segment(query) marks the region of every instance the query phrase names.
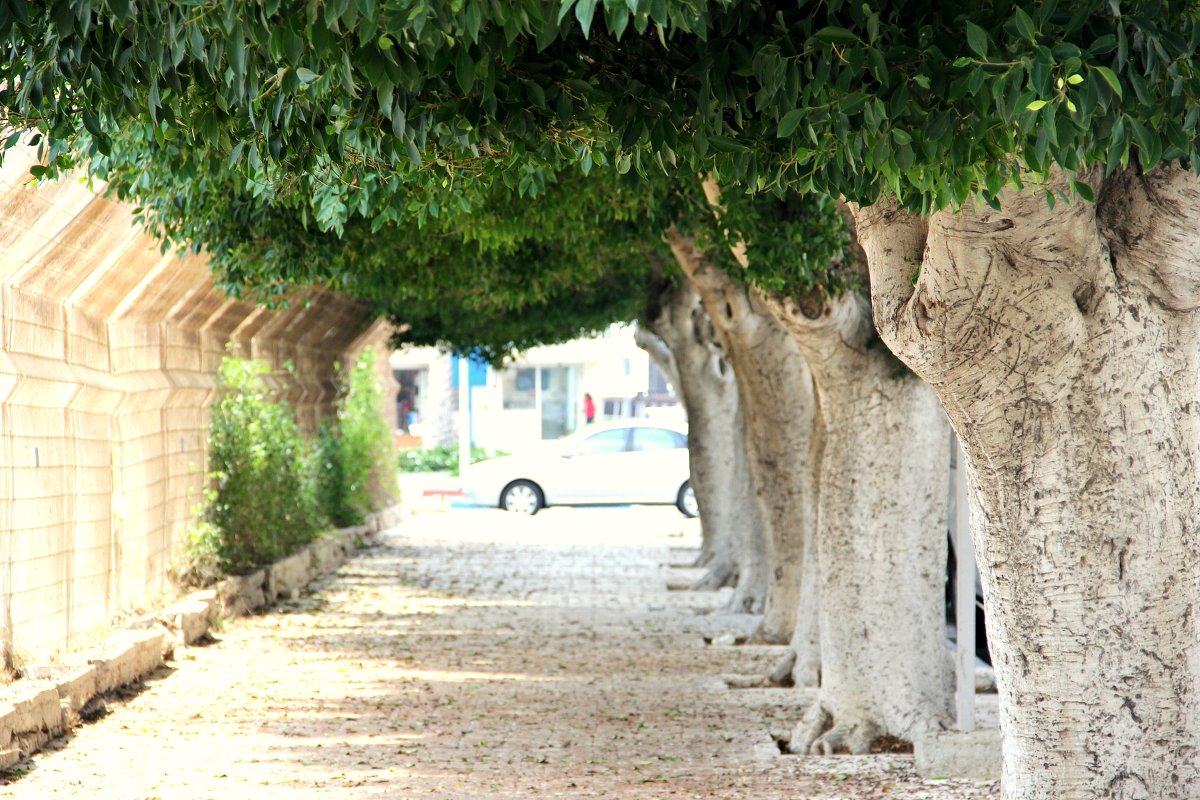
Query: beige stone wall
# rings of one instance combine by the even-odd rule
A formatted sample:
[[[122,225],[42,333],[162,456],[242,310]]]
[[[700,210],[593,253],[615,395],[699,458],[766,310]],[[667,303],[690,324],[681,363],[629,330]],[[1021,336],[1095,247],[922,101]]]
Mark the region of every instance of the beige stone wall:
[[[332,292],[316,291],[276,313],[225,297],[211,284],[204,259],[162,253],[158,242],[138,229],[128,208],[102,198],[76,180],[32,186],[27,179],[33,155],[9,151],[0,172],[0,647],[7,662],[46,657],[86,642],[118,614],[144,606],[171,591],[166,572],[197,503],[205,469],[208,409],[214,394],[214,373],[228,345],[273,364],[272,386],[293,405],[303,428],[311,432],[337,396],[334,362],[354,355],[368,342],[385,340],[388,332],[364,306]]]

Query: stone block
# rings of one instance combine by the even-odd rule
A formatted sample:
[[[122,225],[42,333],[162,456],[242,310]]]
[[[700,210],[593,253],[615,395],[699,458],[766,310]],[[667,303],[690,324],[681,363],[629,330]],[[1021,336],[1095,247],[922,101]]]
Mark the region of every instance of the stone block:
[[[212,611],[212,605],[200,600],[184,599],[164,609],[161,615],[162,622],[173,631],[178,641],[185,645],[192,644],[205,636],[209,630]]]
[[[64,729],[57,687],[54,682],[46,680],[31,680],[17,682],[5,693],[4,702],[12,707],[11,736],[18,741],[25,752],[31,752],[27,743],[36,740],[37,746],[62,733]]]
[[[220,613],[224,616],[239,616],[261,607],[267,603],[265,590],[266,570],[259,570],[247,575],[229,577],[217,584],[216,589],[220,607]]]
[[[312,543],[308,548],[313,561],[313,568],[316,575],[322,575],[334,569],[344,561],[344,556],[340,544],[330,535],[323,535]]]
[[[21,738],[15,728],[17,721],[17,712],[13,705],[7,702],[0,702],[0,769],[8,769],[16,765],[22,759]]]
[[[208,589],[189,593],[185,599],[190,602],[200,602],[205,604],[208,609],[208,617],[210,625],[217,619],[219,611],[219,601],[217,592],[213,589]]]
[[[281,598],[292,599],[299,595],[300,591],[307,583],[311,576],[311,556],[305,549],[277,562],[266,569],[265,596],[268,603]]]
[[[101,646],[99,656],[92,659],[96,667],[96,689],[98,694],[110,692],[119,687],[134,683],[163,665],[166,631],[158,630],[121,631],[110,636]]]
[[[0,753],[12,746],[14,738],[14,727],[16,720],[16,712],[14,707],[9,702],[0,703]]]
[[[98,670],[94,664],[82,664],[64,668],[56,681],[57,690],[60,701],[64,702],[70,711],[77,714],[97,693],[97,676]]]
[[[372,534],[377,534],[397,526],[403,519],[403,506],[398,503],[368,515],[366,522],[366,526]]]
[[[1000,733],[998,728],[985,727],[970,732],[956,731],[944,731],[917,738],[914,742],[914,758],[917,771],[923,778],[952,778],[976,780],[999,780],[1001,772],[1001,756]]]

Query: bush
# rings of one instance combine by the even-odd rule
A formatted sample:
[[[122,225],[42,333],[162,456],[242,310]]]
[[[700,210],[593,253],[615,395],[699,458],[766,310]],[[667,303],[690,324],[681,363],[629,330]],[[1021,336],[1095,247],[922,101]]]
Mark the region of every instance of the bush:
[[[265,362],[226,356],[219,369],[219,397],[211,412],[209,487],[201,521],[189,534],[182,574],[201,580],[210,577],[215,568],[228,573],[244,572],[286,556],[313,539],[326,523],[318,503],[310,447],[300,434],[287,404],[271,402],[262,376],[270,369]]]
[[[321,507],[335,524],[344,526],[362,523],[368,513],[378,510],[395,501],[398,491],[393,441],[390,427],[383,415],[383,393],[375,372],[376,354],[369,347],[357,360],[349,373],[345,392],[339,400],[336,420],[322,424],[318,436],[317,458]]]
[[[440,445],[428,448],[405,450],[400,452],[398,457],[400,470],[407,472],[448,472],[456,476],[459,471],[459,459],[457,446],[447,445]],[[490,458],[508,454],[501,451],[490,451],[474,446],[471,451],[471,464]]]

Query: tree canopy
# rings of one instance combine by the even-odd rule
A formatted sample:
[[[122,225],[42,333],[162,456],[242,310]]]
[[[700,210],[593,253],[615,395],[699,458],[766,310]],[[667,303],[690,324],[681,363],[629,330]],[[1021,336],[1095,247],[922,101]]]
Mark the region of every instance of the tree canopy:
[[[912,209],[954,206],[978,194],[991,201],[1004,185],[1045,176],[1054,165],[1072,171],[1094,164],[1113,169],[1135,156],[1144,169],[1162,161],[1199,162],[1200,89],[1195,54],[1200,43],[1200,10],[1184,0],[863,4],[830,0],[783,5],[752,1],[648,0],[388,1],[211,0],[197,3],[135,3],[130,0],[58,0],[36,10],[19,0],[0,11],[0,40],[6,44],[0,99],[14,124],[32,125],[46,135],[52,164],[67,163],[70,153],[111,153],[114,137],[136,128],[147,139],[183,142],[197,159],[220,160],[249,180],[311,196],[327,226],[356,212],[389,218],[403,210],[411,176],[439,181],[496,179],[529,195],[564,164],[717,174],[723,181],[752,190],[791,188],[870,202],[890,193]]]
[[[161,234],[208,250],[222,285],[268,298],[307,283],[325,283],[432,325],[465,314],[507,316],[538,307],[536,341],[544,339],[549,304],[583,287],[615,308],[616,264],[636,263],[673,221],[710,236],[717,254],[736,238],[756,252],[746,278],[786,294],[842,290],[854,278],[835,269],[846,235],[829,197],[868,203],[888,196],[924,212],[981,198],[993,204],[1004,186],[1043,181],[1052,171],[1200,162],[1198,149],[1200,12],[1190,2],[1095,0],[1050,3],[804,2],[792,6],[743,1],[656,0],[380,1],[212,0],[190,4],[134,3],[129,0],[58,0],[36,11],[19,0],[0,9],[0,40],[6,44],[0,98],[14,127],[4,144],[13,147],[31,126],[48,161],[35,174],[49,174],[82,158],[121,195],[141,203]],[[714,176],[724,189],[721,220],[698,210],[690,187],[702,175]],[[490,353],[525,339],[510,326],[499,342],[468,336]],[[1076,191],[1090,199],[1092,188],[1077,180]]]

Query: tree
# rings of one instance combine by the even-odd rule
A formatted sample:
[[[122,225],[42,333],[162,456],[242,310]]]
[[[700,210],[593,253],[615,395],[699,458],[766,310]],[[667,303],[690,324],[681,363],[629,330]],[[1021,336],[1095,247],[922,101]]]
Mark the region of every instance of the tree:
[[[946,559],[946,513],[949,458],[948,424],[928,386],[910,374],[879,341],[871,324],[865,259],[845,227],[841,209],[822,197],[724,198],[711,181],[704,186],[712,210],[714,255],[725,253],[726,272],[752,282],[759,313],[773,318],[794,344],[811,380],[813,405],[809,458],[814,501],[802,549],[803,569],[799,592],[802,622],[792,635],[792,677],[800,685],[813,685],[820,674],[820,695],[792,736],[790,747],[798,752],[867,751],[876,737],[886,734],[912,740],[948,726],[952,683],[944,637],[942,566]]]
[[[726,608],[733,613],[761,613],[765,602],[771,566],[768,560],[757,495],[747,459],[746,427],[733,368],[720,344],[714,326],[688,279],[678,274],[651,291],[649,307],[642,313],[638,341],[671,374],[688,414],[690,471],[700,507],[704,542],[701,558],[709,572],[692,588],[713,589],[732,584],[737,586]]]
[[[895,3],[884,9],[833,0],[776,8],[747,1],[711,9],[685,2],[542,5],[531,0],[514,8],[472,7],[452,16],[420,4],[403,21],[388,4],[372,18],[329,3],[313,16],[268,2],[251,22],[230,11],[192,19],[174,7],[90,28],[84,4],[34,20],[0,20],[10,50],[0,103],[57,136],[53,147],[88,147],[75,128],[89,126],[97,149],[108,132],[133,120],[187,138],[236,163],[257,177],[266,162],[282,187],[290,175],[345,178],[326,194],[346,206],[388,216],[398,204],[366,176],[402,172],[404,153],[433,175],[471,175],[539,192],[547,169],[564,162],[648,171],[659,164],[754,191],[789,188],[852,201],[868,262],[874,317],[886,343],[935,388],[965,446],[1004,718],[1007,797],[1187,797],[1197,793],[1198,645],[1190,612],[1196,603],[1194,505],[1200,442],[1190,390],[1196,383],[1190,223],[1197,209],[1200,12],[1191,3],[1151,0],[968,4]],[[367,61],[396,49],[381,92],[392,111],[386,128],[358,87],[369,85]],[[179,110],[155,122],[165,85]],[[409,119],[419,119],[422,136],[407,136]],[[351,100],[331,103],[336,83]]]
[[[787,643],[796,631],[798,613],[816,615],[811,605],[801,612],[799,597],[805,554],[805,542],[815,523],[815,463],[810,448],[813,407],[811,379],[795,345],[780,324],[756,302],[754,295],[722,268],[707,263],[702,249],[675,228],[668,235],[676,260],[699,296],[733,368],[745,421],[750,472],[757,492],[770,575],[762,620],[755,635],[764,642]]]

